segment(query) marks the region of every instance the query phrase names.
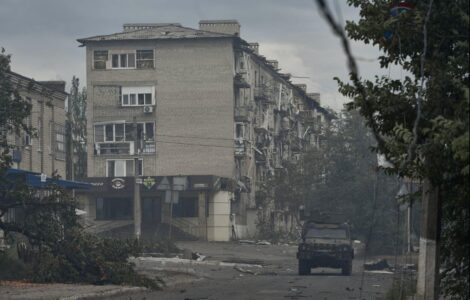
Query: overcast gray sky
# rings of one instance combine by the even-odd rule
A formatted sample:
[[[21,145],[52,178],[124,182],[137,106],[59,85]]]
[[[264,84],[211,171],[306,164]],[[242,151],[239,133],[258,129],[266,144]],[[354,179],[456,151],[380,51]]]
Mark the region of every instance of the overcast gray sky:
[[[307,83],[309,92],[320,92],[322,96],[322,104],[337,110],[341,108],[345,100],[338,92],[333,77],[347,78],[346,61],[337,38],[332,35],[331,31],[319,14],[313,0],[185,0],[82,0],[78,1],[64,0],[0,0],[0,46],[12,55],[12,70],[25,76],[40,80],[64,80],[69,82],[74,74],[85,82],[85,51],[75,39],[101,34],[108,34],[121,31],[123,22],[179,22],[184,26],[197,28],[200,19],[237,19],[241,25],[241,37],[249,42],[260,42],[260,53],[270,59],[277,59],[282,72],[291,73],[295,76],[305,76],[310,78],[304,79],[293,79],[294,83]],[[377,50],[365,45],[354,43],[353,48],[355,55],[368,59],[376,59],[378,55]],[[380,71],[376,62],[359,62],[361,75],[369,77]],[[345,19],[356,19],[358,14],[356,10],[345,6],[345,0],[336,0]]]

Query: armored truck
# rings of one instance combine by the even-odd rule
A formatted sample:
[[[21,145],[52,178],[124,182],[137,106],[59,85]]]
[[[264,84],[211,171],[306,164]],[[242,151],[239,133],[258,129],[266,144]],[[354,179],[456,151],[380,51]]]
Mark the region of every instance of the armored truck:
[[[301,236],[302,240],[298,247],[297,257],[298,261],[298,271],[299,275],[306,275],[310,274],[312,268],[324,267],[329,268],[341,268],[343,275],[351,275],[352,271],[352,260],[354,256],[350,234],[350,226],[346,223],[327,223],[309,220],[304,223]]]

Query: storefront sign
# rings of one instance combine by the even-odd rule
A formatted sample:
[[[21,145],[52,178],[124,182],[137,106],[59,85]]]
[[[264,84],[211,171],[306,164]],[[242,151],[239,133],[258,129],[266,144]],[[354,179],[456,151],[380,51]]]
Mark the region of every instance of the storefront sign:
[[[143,180],[143,184],[148,190],[150,189],[154,186],[156,182],[155,178],[151,177],[147,177]]]
[[[112,178],[111,184],[112,188],[119,190],[124,188],[125,186],[125,180],[121,178],[114,178],[113,180]]]

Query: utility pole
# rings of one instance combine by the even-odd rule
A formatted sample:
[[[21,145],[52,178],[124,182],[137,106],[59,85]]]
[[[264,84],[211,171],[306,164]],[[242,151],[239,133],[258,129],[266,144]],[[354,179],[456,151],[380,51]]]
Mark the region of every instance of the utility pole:
[[[140,240],[141,236],[141,203],[140,188],[142,179],[139,176],[139,160],[138,153],[139,149],[138,144],[139,140],[136,119],[134,116],[133,120],[134,146],[134,197],[133,201],[134,207],[133,211],[134,219],[134,234],[136,239]]]
[[[172,187],[169,193],[170,193],[170,212],[169,229],[169,240],[173,239],[172,238],[172,230],[173,210],[173,198],[174,196],[173,189]]]
[[[418,262],[417,295],[417,300],[437,300],[439,295],[439,248],[440,226],[439,222],[440,218],[439,212],[440,204],[439,190],[430,183],[429,179],[425,179],[423,185],[422,206],[421,227],[420,246]]]

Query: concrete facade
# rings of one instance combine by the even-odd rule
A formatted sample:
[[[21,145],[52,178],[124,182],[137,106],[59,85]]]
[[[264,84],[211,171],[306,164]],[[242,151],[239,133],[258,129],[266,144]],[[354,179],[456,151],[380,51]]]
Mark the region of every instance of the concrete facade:
[[[195,176],[208,175],[231,181],[231,188],[214,188],[199,195],[197,215],[169,220],[171,205],[160,205],[161,223],[168,223],[200,238],[211,240],[225,240],[245,237],[256,232],[254,217],[258,208],[256,202],[256,189],[285,162],[299,157],[300,153],[317,142],[321,123],[328,118],[328,112],[319,105],[319,97],[310,97],[304,87],[291,84],[289,75],[280,73],[276,62],[267,60],[258,53],[257,44],[249,44],[240,38],[240,25],[234,20],[200,21],[200,30],[183,27],[177,23],[165,24],[124,24],[124,31],[115,34],[78,39],[86,48],[88,103],[87,107],[88,125],[88,176],[94,178],[134,176],[129,172],[134,158],[142,159],[142,177],[151,176]],[[132,90],[152,91],[152,101],[129,106]],[[140,139],[137,127],[139,123],[154,127],[152,135],[145,133]],[[153,61],[150,68],[139,66],[139,57],[143,57],[144,50]]]

